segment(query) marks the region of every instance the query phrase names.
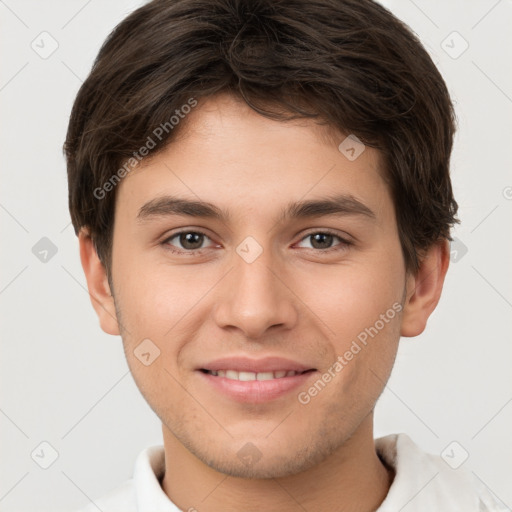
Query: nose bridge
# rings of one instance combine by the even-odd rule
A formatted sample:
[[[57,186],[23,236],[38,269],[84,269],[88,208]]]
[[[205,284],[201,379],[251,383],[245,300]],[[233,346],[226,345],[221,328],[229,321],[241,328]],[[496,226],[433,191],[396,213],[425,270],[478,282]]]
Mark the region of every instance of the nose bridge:
[[[236,252],[233,256],[233,268],[224,284],[224,288],[217,302],[216,319],[219,327],[233,326],[239,328],[247,338],[257,338],[263,335],[266,330],[274,326],[290,328],[298,318],[293,301],[293,295],[278,277],[280,265],[270,249],[265,249],[253,239],[249,237],[237,247]]]

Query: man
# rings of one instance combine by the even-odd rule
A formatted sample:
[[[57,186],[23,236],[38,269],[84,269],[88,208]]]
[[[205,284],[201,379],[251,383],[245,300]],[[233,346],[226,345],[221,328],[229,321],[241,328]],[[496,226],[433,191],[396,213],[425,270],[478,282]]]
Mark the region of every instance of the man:
[[[156,0],[131,13],[108,37],[74,103],[65,146],[68,168],[70,209],[93,306],[106,333],[121,336],[127,360],[138,388],[162,422],[164,447],[150,447],[138,456],[133,479],[86,507],[84,511],[296,511],[499,510],[489,494],[461,470],[453,471],[440,458],[425,454],[404,434],[373,440],[373,410],[392,370],[400,338],[420,335],[438,302],[449,263],[448,241],[457,210],[448,173],[454,132],[454,112],[444,81],[414,34],[383,7],[369,0]]]

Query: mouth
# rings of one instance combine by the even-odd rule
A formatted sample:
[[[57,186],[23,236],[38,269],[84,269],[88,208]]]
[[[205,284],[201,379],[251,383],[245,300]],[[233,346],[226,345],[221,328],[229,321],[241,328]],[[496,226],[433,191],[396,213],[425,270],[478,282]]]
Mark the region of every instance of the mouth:
[[[241,371],[229,369],[223,370],[211,370],[202,368],[200,371],[206,374],[231,380],[246,382],[255,381],[268,381],[276,379],[282,379],[288,377],[293,377],[315,371],[317,369],[310,369],[302,371],[288,370],[267,371],[259,372]]]
[[[277,357],[269,357],[257,360],[241,357],[219,359],[196,369],[196,374],[200,376],[204,385],[217,396],[227,398],[231,401],[246,404],[260,404],[272,402],[279,398],[284,399],[289,398],[293,391],[300,387],[306,387],[310,378],[318,372],[316,368],[312,368],[300,363]]]

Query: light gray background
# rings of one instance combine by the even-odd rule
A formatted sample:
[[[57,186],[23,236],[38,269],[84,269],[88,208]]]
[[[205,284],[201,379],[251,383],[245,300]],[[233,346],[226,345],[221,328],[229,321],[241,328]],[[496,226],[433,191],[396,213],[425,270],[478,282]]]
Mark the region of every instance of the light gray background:
[[[2,452],[0,463],[0,510],[5,512],[70,511],[109,491],[131,476],[136,455],[148,445],[161,443],[161,425],[136,388],[125,361],[120,338],[103,334],[89,301],[67,205],[65,165],[61,150],[72,102],[105,37],[118,22],[142,1],[61,0],[57,1],[0,0],[1,41],[0,98],[1,181],[0,216],[2,240],[0,286],[0,305],[2,312],[0,421]],[[395,369],[376,410],[376,437],[404,431],[429,452],[440,453],[453,441],[455,459],[467,451],[470,458],[460,467],[469,468],[510,508],[512,504],[512,440],[511,332],[512,284],[510,279],[512,186],[511,162],[512,104],[511,50],[512,0],[429,2],[425,0],[385,0],[385,4],[420,36],[446,80],[456,105],[459,125],[452,165],[453,181],[463,223],[456,228],[457,246],[440,303],[422,336],[402,339]],[[46,30],[59,44],[55,53],[43,60],[30,44],[42,46],[40,33]],[[43,237],[49,238],[59,251],[45,262],[39,260],[31,249]],[[56,461],[46,470],[38,465],[51,460],[51,450],[39,444],[45,440],[59,453]],[[470,44],[467,50],[455,59],[465,43],[451,32],[456,31]],[[44,40],[46,50],[52,41]]]

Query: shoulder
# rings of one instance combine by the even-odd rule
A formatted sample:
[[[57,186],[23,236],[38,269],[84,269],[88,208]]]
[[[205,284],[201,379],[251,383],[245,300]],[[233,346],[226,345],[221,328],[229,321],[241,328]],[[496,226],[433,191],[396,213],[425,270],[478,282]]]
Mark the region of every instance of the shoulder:
[[[473,488],[477,496],[479,505],[479,512],[510,512],[510,509],[497,499],[494,496],[490,490],[480,479],[473,474]]]
[[[139,454],[136,460],[133,473],[133,478],[125,481],[109,493],[98,499],[93,500],[83,508],[75,512],[118,512],[133,512],[150,510],[155,511],[175,512],[179,510],[170,500],[164,492],[160,483],[165,473],[165,453],[163,445],[155,445],[144,449]]]
[[[377,512],[392,512],[403,508],[420,512],[436,510],[438,512],[500,512],[509,510],[495,499],[490,491],[466,465],[455,468],[449,465],[441,455],[426,453],[406,434],[401,433],[386,436],[375,440],[376,451],[384,464],[394,469],[395,476],[387,495]]]

